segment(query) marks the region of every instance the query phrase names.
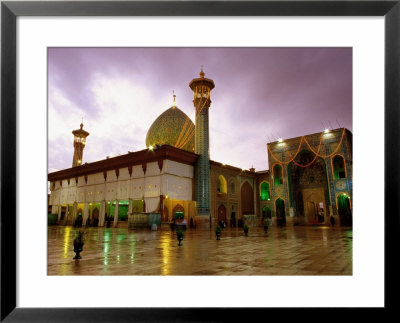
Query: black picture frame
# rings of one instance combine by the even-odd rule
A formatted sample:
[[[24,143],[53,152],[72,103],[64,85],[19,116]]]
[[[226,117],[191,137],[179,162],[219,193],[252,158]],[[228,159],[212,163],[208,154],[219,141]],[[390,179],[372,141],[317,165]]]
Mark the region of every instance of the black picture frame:
[[[400,0],[390,1],[264,1],[119,1],[57,2],[47,1],[43,2],[5,1],[1,2],[1,287],[1,321],[10,322],[126,322],[130,321],[165,322],[240,321],[243,317],[264,319],[265,315],[276,312],[284,316],[303,309],[209,308],[83,308],[79,309],[65,308],[17,308],[16,273],[16,216],[8,216],[16,214],[16,161],[16,138],[17,134],[16,115],[16,19],[20,16],[384,16],[385,24],[385,188],[385,309],[368,310],[368,317],[373,318],[381,318],[396,307],[396,298],[394,293],[399,285],[399,276],[396,272],[395,258],[399,254],[398,242],[400,223],[399,214],[400,148],[399,150],[400,67]],[[331,318],[340,317],[334,310],[326,308]],[[378,186],[376,190],[384,189]],[[370,261],[374,260],[373,254]]]

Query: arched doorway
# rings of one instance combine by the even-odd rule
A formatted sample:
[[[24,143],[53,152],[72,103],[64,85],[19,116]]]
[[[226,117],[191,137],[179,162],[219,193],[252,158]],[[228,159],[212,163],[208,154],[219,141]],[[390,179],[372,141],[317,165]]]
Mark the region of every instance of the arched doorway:
[[[64,221],[65,220],[65,216],[66,214],[67,208],[66,206],[62,206],[61,209],[61,215],[60,222]]]
[[[338,204],[338,211],[340,219],[340,222],[342,226],[352,226],[352,217],[350,201],[350,197],[346,194],[343,193],[338,196],[337,200]]]
[[[99,218],[99,210],[96,206],[96,208],[94,208],[92,212],[93,226],[96,227],[98,226]]]
[[[218,208],[218,224],[221,220],[222,221],[225,223],[227,223],[226,210],[225,206],[222,203]]]
[[[329,204],[327,172],[326,171],[326,165],[323,159],[324,158],[316,157],[314,153],[307,150],[303,150],[296,156],[295,161],[290,163],[288,167],[289,181],[289,200],[290,206],[295,206],[295,216],[301,218],[301,222],[312,224],[322,223],[325,222],[325,218]]]
[[[241,201],[242,215],[253,215],[254,213],[254,198],[253,190],[249,182],[245,181],[246,182],[242,185],[241,192]]]
[[[278,225],[284,225],[286,224],[285,207],[285,203],[283,199],[279,198],[275,200],[275,206],[277,222]]]

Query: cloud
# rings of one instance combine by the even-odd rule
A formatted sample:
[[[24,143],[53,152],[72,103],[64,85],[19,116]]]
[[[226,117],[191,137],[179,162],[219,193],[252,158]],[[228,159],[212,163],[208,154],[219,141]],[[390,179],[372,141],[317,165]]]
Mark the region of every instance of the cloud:
[[[268,168],[266,145],[269,139],[276,140],[278,136],[289,138],[324,130],[322,123],[337,124],[336,119],[352,131],[352,48],[55,48],[49,50],[49,169],[63,169],[71,166],[73,152],[71,131],[78,128],[83,116],[86,130],[90,132],[83,159],[88,162],[102,159],[111,154],[117,155],[144,149],[147,130],[159,115],[171,106],[173,88],[177,96],[178,107],[194,121],[194,113],[192,93],[188,85],[191,79],[197,77],[202,64],[207,76],[212,78],[217,86],[211,93],[212,101],[210,112],[210,159],[247,169],[253,165],[258,170]]]

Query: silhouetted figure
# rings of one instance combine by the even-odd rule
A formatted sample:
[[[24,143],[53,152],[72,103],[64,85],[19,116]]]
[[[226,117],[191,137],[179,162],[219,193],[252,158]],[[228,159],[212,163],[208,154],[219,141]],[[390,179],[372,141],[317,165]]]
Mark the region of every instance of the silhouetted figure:
[[[235,213],[233,210],[231,213],[231,227],[236,227],[236,222]]]

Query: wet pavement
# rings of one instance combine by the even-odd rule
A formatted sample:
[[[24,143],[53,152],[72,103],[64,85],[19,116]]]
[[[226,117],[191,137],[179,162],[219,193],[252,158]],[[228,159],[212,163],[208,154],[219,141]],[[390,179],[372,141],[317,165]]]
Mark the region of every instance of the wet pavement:
[[[77,229],[66,226],[49,226],[48,231],[48,275],[219,275],[352,275],[352,230],[348,228],[312,227],[271,227],[266,235],[262,227],[251,227],[247,238],[241,228],[224,228],[220,240],[216,240],[215,232],[208,230],[190,229],[185,232],[181,247],[177,244],[176,233],[167,228],[158,231],[142,230],[130,230],[126,228],[86,228],[85,243],[80,260],[74,260],[73,242]]]

